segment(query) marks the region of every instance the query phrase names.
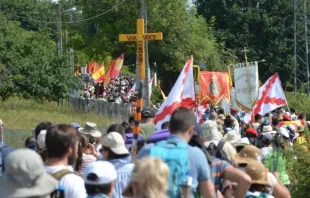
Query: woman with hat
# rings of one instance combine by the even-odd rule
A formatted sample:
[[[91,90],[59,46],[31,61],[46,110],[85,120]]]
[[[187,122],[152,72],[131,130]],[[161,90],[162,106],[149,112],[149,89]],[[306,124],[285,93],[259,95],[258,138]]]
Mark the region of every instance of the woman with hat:
[[[269,183],[268,182],[268,169],[264,167],[264,165],[259,162],[254,161],[250,161],[252,162],[249,162],[245,169],[245,173],[247,173],[251,178],[251,185],[248,192],[246,196],[246,198],[253,198],[257,197],[268,198],[274,198],[274,196],[270,195],[268,192]]]
[[[239,153],[235,155],[233,162],[233,164],[239,168],[240,170],[245,171],[245,170],[250,163],[254,161],[259,162],[261,162],[262,157],[262,153],[260,149],[252,145],[246,145]],[[276,198],[290,198],[290,193],[287,188],[283,185],[279,177],[277,172],[272,173],[268,172],[267,174],[269,186],[269,194],[271,194]]]

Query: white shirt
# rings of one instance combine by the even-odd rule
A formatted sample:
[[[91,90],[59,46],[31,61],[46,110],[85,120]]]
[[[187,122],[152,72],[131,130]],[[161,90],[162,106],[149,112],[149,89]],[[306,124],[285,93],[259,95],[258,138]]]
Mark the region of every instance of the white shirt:
[[[59,185],[64,186],[65,188],[65,197],[68,198],[85,198],[88,196],[87,195],[84,184],[84,180],[80,177],[74,174],[67,174],[60,180]],[[58,166],[45,166],[45,171],[48,173],[52,174],[57,172],[63,169],[67,169],[71,171],[73,171],[71,167],[60,165]]]

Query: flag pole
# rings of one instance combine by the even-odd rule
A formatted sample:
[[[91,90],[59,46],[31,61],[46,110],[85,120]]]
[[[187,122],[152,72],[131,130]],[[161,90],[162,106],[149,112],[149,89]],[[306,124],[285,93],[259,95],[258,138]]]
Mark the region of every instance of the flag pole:
[[[141,119],[141,113],[143,105],[142,92],[142,81],[139,81],[137,87],[138,87],[138,91],[136,105],[135,121],[134,124],[135,124],[133,130],[132,148],[132,161],[135,162],[137,153],[137,145],[138,137],[140,130],[140,126],[139,126]]]

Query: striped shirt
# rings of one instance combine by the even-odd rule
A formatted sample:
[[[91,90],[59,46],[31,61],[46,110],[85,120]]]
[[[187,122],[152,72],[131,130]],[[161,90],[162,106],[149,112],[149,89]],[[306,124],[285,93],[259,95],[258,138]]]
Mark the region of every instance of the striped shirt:
[[[120,159],[116,159],[110,160],[108,161],[113,164],[117,172],[118,179],[117,180],[115,183],[113,191],[113,197],[118,198],[124,198],[124,196],[122,196],[122,193],[125,189],[129,183],[131,178],[131,174],[134,167],[134,164],[130,162],[130,157],[131,156]]]
[[[80,170],[75,173],[83,178],[84,172],[85,167],[91,163],[96,161],[97,159],[96,157],[90,154],[87,154],[83,153],[82,158],[82,164]]]
[[[223,177],[225,170],[227,167],[231,166],[229,162],[213,157],[212,158],[212,180],[214,185],[216,189],[220,189],[222,184],[221,181]]]

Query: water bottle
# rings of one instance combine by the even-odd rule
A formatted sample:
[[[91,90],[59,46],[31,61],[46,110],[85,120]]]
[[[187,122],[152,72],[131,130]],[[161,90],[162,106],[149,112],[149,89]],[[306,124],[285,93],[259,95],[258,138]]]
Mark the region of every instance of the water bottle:
[[[65,198],[65,187],[60,185],[57,190],[57,194],[56,197],[59,198]]]
[[[182,193],[181,197],[184,198],[190,198],[191,196],[191,188],[193,180],[193,179],[189,174],[188,172],[187,172],[184,177],[182,181],[182,186],[181,184],[182,189]]]

